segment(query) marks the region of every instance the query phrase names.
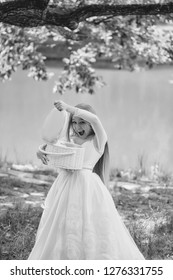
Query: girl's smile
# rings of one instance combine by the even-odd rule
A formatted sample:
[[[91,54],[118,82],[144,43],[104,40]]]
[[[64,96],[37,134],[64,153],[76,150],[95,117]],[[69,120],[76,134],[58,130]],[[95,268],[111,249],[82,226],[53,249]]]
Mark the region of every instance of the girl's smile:
[[[93,134],[93,130],[90,124],[84,120],[78,117],[75,117],[75,115],[72,119],[72,128],[75,133],[79,137],[83,139],[85,139],[89,136]]]

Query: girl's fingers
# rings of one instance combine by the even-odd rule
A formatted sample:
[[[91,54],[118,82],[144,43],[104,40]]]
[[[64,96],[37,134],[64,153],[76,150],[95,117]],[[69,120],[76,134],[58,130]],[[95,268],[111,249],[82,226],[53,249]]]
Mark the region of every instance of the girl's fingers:
[[[38,158],[42,161],[42,163],[47,165],[49,160],[50,159],[48,159],[46,154],[40,151],[39,150],[36,154]],[[46,149],[46,146],[48,145],[44,145],[43,149]]]
[[[54,104],[54,105],[58,110],[61,106],[61,102],[59,101],[55,101]]]
[[[64,101],[58,100],[54,102],[54,106],[60,111],[64,110],[66,107],[66,103],[62,102]]]
[[[46,166],[48,163],[48,159],[44,157],[43,156],[42,161]]]
[[[56,105],[55,104],[56,110],[57,108],[60,112],[62,110],[60,106]]]
[[[42,153],[42,154],[37,155],[38,157],[44,164],[48,164],[49,159],[47,157],[47,155],[46,155]]]
[[[44,157],[43,157],[46,163],[47,161],[47,164],[49,160],[45,154]]]

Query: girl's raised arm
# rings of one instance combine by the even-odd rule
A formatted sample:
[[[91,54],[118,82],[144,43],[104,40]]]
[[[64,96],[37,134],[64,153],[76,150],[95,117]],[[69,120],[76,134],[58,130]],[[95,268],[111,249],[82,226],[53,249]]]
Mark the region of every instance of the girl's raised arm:
[[[96,146],[99,152],[102,153],[103,153],[105,145],[107,141],[107,136],[102,124],[98,117],[94,114],[88,111],[82,109],[76,108],[75,109],[75,116],[79,117],[90,123],[95,133],[96,139]]]
[[[98,117],[94,114],[86,110],[71,106],[67,104],[60,100],[54,102],[54,104],[57,109],[61,111],[61,110],[65,110],[70,113],[75,115],[76,116],[81,118],[90,123],[95,133],[96,139],[96,146],[99,152],[102,153],[103,153],[105,145],[107,141],[107,136],[102,124]]]

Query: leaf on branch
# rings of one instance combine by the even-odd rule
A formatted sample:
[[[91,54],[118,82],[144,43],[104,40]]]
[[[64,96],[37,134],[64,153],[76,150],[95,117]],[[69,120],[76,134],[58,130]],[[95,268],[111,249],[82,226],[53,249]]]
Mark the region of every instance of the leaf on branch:
[[[93,69],[92,64],[96,62],[96,57],[97,53],[95,48],[89,42],[89,44],[82,48],[72,52],[69,59],[66,58],[63,60],[65,64],[63,73],[62,74],[59,78],[59,82],[56,82],[54,88],[53,93],[58,92],[62,95],[66,90],[70,90],[74,89],[77,93],[83,93],[87,92],[91,94],[93,94],[95,90],[95,86],[103,86],[104,83],[103,83],[102,79],[95,74],[95,70]]]
[[[7,26],[3,26],[1,23],[1,32],[0,37],[1,41],[0,50],[0,79],[3,80],[10,79],[13,72],[15,72],[20,65],[24,70],[29,70],[30,72],[29,76],[31,76],[37,80],[47,80],[50,76],[46,69],[45,62],[45,57],[41,53],[37,52],[37,46],[33,42],[29,40],[25,33],[23,29]]]

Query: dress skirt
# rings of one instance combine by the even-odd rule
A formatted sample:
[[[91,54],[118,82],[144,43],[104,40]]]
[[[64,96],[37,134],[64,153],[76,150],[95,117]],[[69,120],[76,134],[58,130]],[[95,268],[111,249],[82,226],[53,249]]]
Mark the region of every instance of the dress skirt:
[[[36,236],[36,241],[29,258],[31,260],[142,260],[144,258],[132,238],[115,207],[113,200],[108,190],[101,180],[99,176],[90,170],[84,169],[83,170],[71,172],[65,170],[61,170],[57,178],[50,189],[45,202],[45,206]]]

